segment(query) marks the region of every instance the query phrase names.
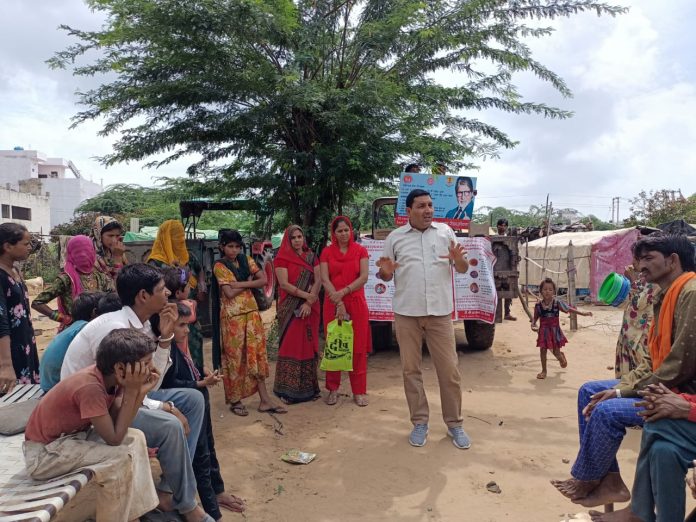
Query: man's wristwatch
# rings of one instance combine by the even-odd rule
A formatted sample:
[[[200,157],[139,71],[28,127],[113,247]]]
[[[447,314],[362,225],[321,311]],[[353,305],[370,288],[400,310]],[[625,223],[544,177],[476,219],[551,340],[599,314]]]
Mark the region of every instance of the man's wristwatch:
[[[168,411],[167,409],[166,411],[170,413],[173,413],[175,408],[175,406],[173,402],[171,401],[165,401],[164,403],[168,405],[169,407]]]
[[[621,391],[618,389],[615,390],[616,394],[616,398],[622,398],[621,395]]]

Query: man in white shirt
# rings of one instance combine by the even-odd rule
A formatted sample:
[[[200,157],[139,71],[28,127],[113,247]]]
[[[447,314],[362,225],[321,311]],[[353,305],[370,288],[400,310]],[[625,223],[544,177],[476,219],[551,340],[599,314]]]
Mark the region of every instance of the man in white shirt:
[[[409,438],[410,445],[421,447],[426,444],[428,430],[429,408],[423,385],[422,372],[422,342],[424,336],[438,376],[443,416],[454,445],[460,449],[469,449],[471,442],[462,427],[460,376],[451,314],[453,309],[452,265],[461,274],[469,269],[464,249],[456,240],[456,236],[450,227],[444,224],[433,222],[433,205],[429,192],[416,188],[407,197],[406,204],[409,223],[393,231],[386,239],[382,256],[377,263],[379,267],[378,277],[386,281],[394,278],[395,290],[393,301],[394,321],[403,370],[405,393],[414,427]]]
[[[163,478],[157,489],[163,507],[175,509],[189,522],[214,520],[208,517],[196,501],[196,482],[191,463],[200,431],[204,413],[204,398],[198,391],[186,389],[171,389],[151,392],[133,421],[132,426],[143,431],[149,448],[158,448],[158,458],[163,471]],[[149,318],[159,313],[161,335],[158,340],[158,347],[153,356],[153,364],[161,375],[156,387],[157,391],[170,364],[170,348],[175,323],[178,317],[175,304],[167,302],[170,292],[166,289],[162,273],[158,268],[144,264],[131,264],[122,268],[116,280],[117,291],[123,305],[121,310],[99,316],[85,326],[70,344],[61,369],[61,378],[65,378],[83,368],[95,363],[97,349],[103,338],[111,331],[118,328],[132,328],[155,338]]]

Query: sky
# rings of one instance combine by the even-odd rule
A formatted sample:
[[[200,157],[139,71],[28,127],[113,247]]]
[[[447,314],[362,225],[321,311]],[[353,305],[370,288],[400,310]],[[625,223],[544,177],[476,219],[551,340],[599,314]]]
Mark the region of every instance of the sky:
[[[551,86],[526,74],[514,79],[526,100],[547,103],[575,113],[573,119],[561,120],[488,111],[477,117],[500,128],[520,144],[513,150],[502,150],[499,158],[479,161],[477,206],[504,206],[521,210],[544,202],[548,193],[555,208],[575,208],[585,214],[593,214],[607,222],[611,217],[612,197],[620,197],[620,218],[629,216],[630,199],[643,190],[680,189],[685,196],[696,192],[696,116],[696,56],[691,21],[696,20],[696,3],[691,0],[614,0],[614,4],[630,7],[629,13],[613,18],[586,14],[547,23],[557,29],[552,36],[528,42],[536,59],[563,77],[575,96],[563,99]],[[99,122],[90,122],[69,130],[71,117],[80,110],[74,92],[98,85],[98,80],[73,77],[69,71],[51,70],[44,61],[72,42],[57,26],[64,24],[86,30],[99,28],[103,21],[100,14],[91,12],[81,0],[1,0],[4,15],[0,19],[0,150],[18,146],[73,160],[84,176],[97,182],[152,185],[159,176],[183,176],[189,162],[182,160],[156,170],[143,167],[145,162],[103,167],[96,158],[110,152],[113,137],[98,137]]]

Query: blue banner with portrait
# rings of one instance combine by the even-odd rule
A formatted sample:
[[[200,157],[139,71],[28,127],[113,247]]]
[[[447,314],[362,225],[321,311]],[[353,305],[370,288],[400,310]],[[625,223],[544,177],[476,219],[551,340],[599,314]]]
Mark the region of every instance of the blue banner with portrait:
[[[408,222],[406,207],[406,198],[413,189],[421,189],[429,192],[433,201],[434,213],[433,220],[446,223],[456,229],[468,228],[473,215],[475,199],[477,193],[476,188],[477,178],[468,176],[457,176],[445,174],[409,173],[403,172],[400,176],[400,185],[395,220],[396,225],[402,225]]]

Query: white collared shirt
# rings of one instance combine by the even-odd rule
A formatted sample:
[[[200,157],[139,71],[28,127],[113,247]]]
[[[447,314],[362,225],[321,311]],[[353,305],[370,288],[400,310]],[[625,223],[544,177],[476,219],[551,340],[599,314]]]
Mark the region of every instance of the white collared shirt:
[[[395,291],[392,306],[394,313],[407,316],[441,316],[451,314],[453,309],[452,267],[448,258],[450,242],[456,240],[455,234],[447,224],[434,222],[423,233],[407,224],[396,229],[389,234],[384,245],[383,256],[390,258],[400,264],[394,275]]]
[[[103,338],[113,330],[121,328],[130,328],[141,332],[155,339],[149,320],[142,323],[130,306],[124,306],[121,310],[104,314],[90,321],[78,334],[69,345],[61,369],[61,380],[88,366],[95,364],[97,349]],[[169,348],[163,349],[158,346],[153,355],[153,364],[160,373],[160,380],[154,390],[159,389],[163,378],[171,363]]]

